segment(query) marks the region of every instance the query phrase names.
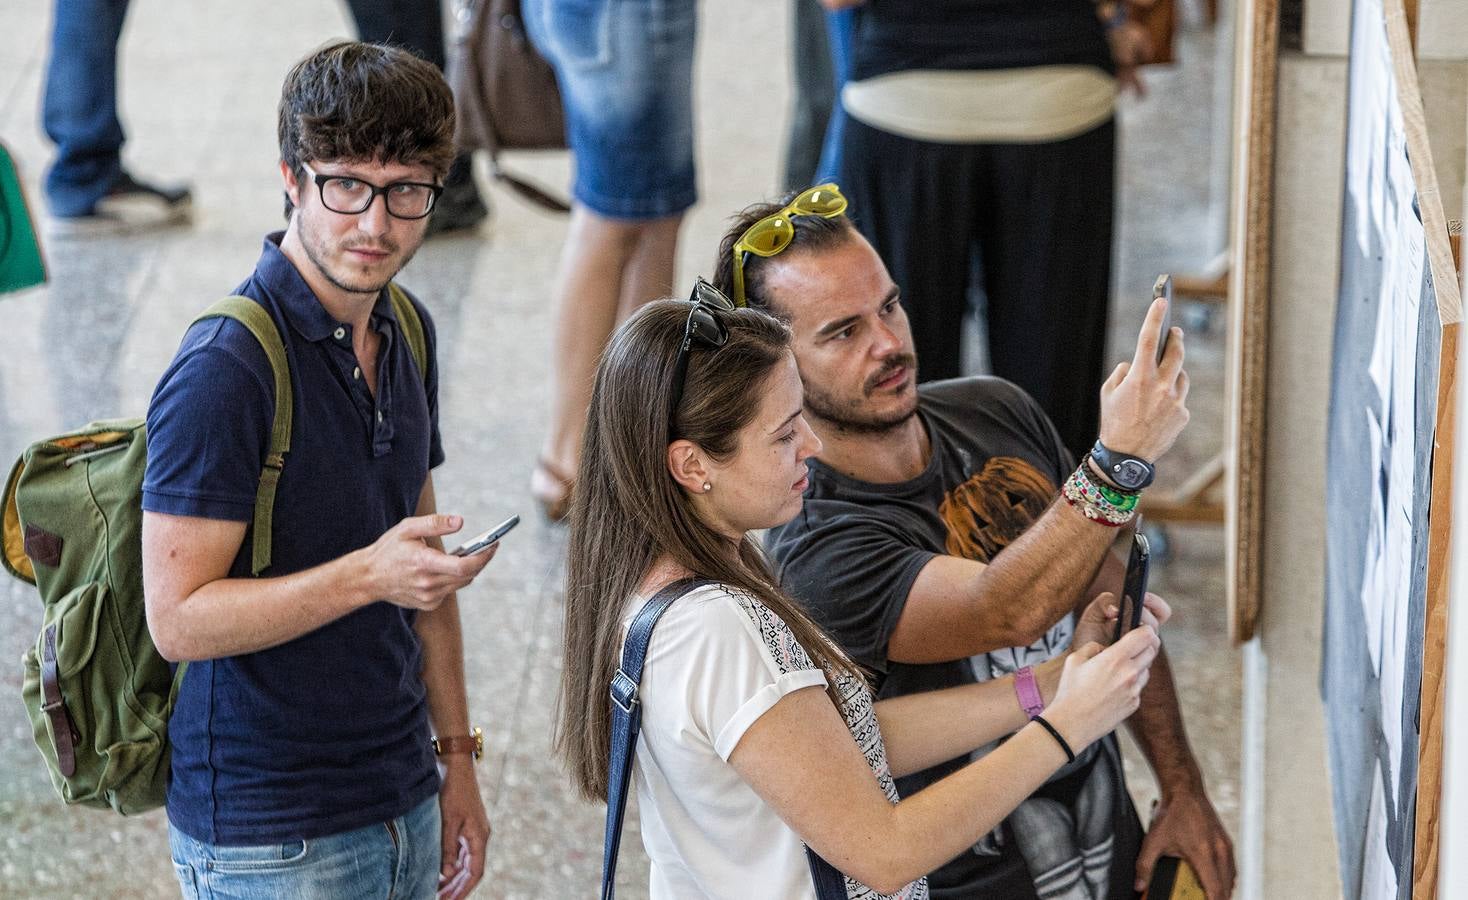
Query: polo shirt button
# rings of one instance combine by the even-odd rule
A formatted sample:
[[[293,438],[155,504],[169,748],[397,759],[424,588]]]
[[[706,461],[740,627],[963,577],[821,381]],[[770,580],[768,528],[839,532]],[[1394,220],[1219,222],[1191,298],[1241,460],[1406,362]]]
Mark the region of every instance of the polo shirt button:
[[[383,421],[383,416],[381,411],[378,411],[376,415],[377,415],[377,420],[379,423]]]
[[[358,380],[361,376],[361,372],[360,367],[354,367],[353,374],[354,380]]]
[[[345,336],[346,332],[344,327],[339,327],[333,333],[334,337],[338,340],[342,340]]]

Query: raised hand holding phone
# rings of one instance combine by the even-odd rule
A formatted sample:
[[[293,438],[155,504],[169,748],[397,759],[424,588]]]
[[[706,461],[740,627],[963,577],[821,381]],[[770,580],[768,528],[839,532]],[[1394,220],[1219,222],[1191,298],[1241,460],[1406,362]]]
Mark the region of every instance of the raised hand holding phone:
[[[1159,288],[1165,296],[1154,299],[1141,326],[1133,358],[1116,366],[1101,388],[1100,442],[1112,451],[1132,456],[1154,465],[1170,449],[1189,419],[1186,403],[1189,381],[1184,365],[1183,335],[1169,326],[1170,306],[1166,301],[1168,279],[1164,278]]]

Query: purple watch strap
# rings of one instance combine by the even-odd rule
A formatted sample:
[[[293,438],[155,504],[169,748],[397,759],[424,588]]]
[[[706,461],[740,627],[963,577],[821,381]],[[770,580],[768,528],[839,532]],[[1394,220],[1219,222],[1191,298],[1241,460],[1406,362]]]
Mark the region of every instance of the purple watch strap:
[[[1029,719],[1033,719],[1042,713],[1045,707],[1044,700],[1036,682],[1032,667],[1026,666],[1016,671],[1014,686],[1020,704]]]

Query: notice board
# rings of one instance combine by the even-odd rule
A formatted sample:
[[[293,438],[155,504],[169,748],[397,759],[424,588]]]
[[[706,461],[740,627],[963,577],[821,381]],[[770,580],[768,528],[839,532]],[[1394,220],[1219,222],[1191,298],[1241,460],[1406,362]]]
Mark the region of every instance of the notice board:
[[[1326,611],[1321,686],[1327,721],[1333,802],[1342,883],[1346,897],[1411,898],[1419,786],[1419,742],[1423,734],[1422,688],[1432,566],[1428,564],[1435,531],[1447,528],[1444,516],[1433,517],[1435,443],[1438,439],[1439,375],[1445,325],[1456,326],[1461,304],[1422,116],[1402,0],[1356,0],[1353,12],[1341,263],[1330,402],[1327,487]]]

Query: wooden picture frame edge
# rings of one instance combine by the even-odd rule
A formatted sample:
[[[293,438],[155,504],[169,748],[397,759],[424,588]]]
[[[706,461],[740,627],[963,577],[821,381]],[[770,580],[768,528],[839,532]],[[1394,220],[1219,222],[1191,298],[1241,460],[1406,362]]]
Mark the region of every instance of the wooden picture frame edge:
[[[1271,265],[1280,0],[1241,0],[1237,13],[1239,28],[1236,55],[1233,168],[1230,225],[1230,271],[1238,274],[1229,283],[1228,411],[1226,502],[1226,592],[1230,639],[1237,645],[1251,640],[1257,631],[1262,587],[1263,479],[1265,440],[1267,356]]]

